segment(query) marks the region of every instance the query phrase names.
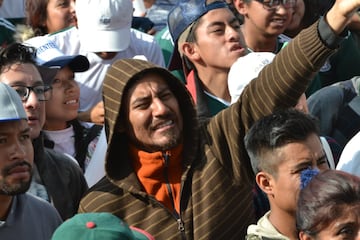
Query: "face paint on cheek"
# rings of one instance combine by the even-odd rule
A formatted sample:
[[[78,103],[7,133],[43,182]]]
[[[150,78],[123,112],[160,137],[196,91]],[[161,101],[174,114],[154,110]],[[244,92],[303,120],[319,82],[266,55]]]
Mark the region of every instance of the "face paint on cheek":
[[[302,188],[306,187],[313,177],[319,173],[319,170],[310,168],[304,169],[306,170],[301,171],[300,180],[300,189],[304,189]]]

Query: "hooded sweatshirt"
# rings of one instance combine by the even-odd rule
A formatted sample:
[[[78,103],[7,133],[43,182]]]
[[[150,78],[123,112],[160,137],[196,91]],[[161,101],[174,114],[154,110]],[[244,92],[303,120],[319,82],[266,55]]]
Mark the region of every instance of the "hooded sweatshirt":
[[[266,66],[256,79],[247,86],[237,102],[220,112],[212,118],[199,124],[191,97],[182,82],[174,77],[171,73],[148,62],[136,59],[123,59],[116,62],[110,67],[104,80],[103,93],[105,112],[105,130],[107,135],[108,145],[105,162],[106,176],[93,186],[80,203],[79,212],[110,212],[122,219],[128,224],[145,230],[158,239],[244,239],[248,225],[255,222],[252,191],[254,180],[250,162],[243,143],[243,138],[254,121],[273,112],[275,108],[288,108],[294,106],[315,72],[319,69],[336,47],[339,39],[334,36],[325,21],[321,20],[308,29],[299,34],[292,42],[277,55],[272,63]],[[176,213],[157,200],[154,195],[147,193],[134,170],[133,161],[129,154],[130,141],[125,132],[124,121],[121,105],[124,100],[123,96],[133,84],[136,77],[149,72],[162,76],[177,99],[183,119],[183,133],[179,206],[180,211]]]
[[[283,235],[277,231],[277,230],[272,224],[269,220],[269,216],[270,212],[268,212],[261,218],[260,218],[256,225],[254,224],[253,224],[248,227],[247,233],[246,240],[290,240],[289,238]]]

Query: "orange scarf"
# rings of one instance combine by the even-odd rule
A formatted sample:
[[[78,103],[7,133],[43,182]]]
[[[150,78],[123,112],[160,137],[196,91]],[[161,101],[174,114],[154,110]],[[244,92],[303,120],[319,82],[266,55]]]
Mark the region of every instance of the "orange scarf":
[[[180,206],[180,192],[182,169],[181,161],[182,159],[182,145],[177,146],[177,147],[166,152],[167,153],[159,152],[149,153],[138,149],[134,146],[130,145],[130,155],[133,160],[133,166],[139,180],[147,193],[154,196],[155,198],[165,206],[172,211],[175,209],[179,214]],[[168,181],[166,181],[165,174],[165,159],[163,154],[169,154],[167,171]],[[171,199],[166,184],[169,184],[171,189],[173,199]]]

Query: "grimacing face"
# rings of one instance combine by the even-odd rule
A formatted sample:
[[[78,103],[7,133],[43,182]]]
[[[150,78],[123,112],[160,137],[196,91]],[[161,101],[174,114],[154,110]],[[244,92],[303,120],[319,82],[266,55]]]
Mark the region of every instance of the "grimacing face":
[[[23,193],[27,191],[31,183],[33,160],[33,148],[30,136],[30,129],[26,121],[27,120],[16,120],[18,121],[0,122],[0,127],[0,195],[14,195]]]
[[[272,185],[270,201],[274,202],[273,206],[285,212],[295,215],[297,199],[300,191],[300,176],[302,171],[308,168],[318,168],[320,171],[329,169],[325,152],[324,151],[319,137],[315,133],[309,135],[305,141],[289,143],[277,149],[275,157],[280,161],[277,167],[277,172],[276,176],[271,176],[270,180]]]
[[[138,147],[143,150],[150,152],[162,151],[170,149],[179,144],[182,140],[183,121],[178,102],[175,96],[161,76],[155,73],[151,73],[146,75],[128,90],[125,100],[127,120],[128,120],[127,133],[131,141]]]

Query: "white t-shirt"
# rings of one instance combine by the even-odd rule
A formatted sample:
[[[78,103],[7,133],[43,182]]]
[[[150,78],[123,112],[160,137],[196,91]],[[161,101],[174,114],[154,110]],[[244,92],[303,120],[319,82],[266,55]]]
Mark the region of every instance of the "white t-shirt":
[[[75,143],[75,134],[73,128],[73,126],[71,126],[67,128],[62,130],[53,131],[43,130],[43,131],[48,139],[54,142],[54,146],[53,150],[57,152],[64,153],[66,153],[74,157],[76,156]]]
[[[80,106],[79,111],[85,111],[90,109],[95,105],[102,100],[102,83],[108,68],[112,63],[119,59],[130,58],[139,58],[139,56],[153,63],[163,67],[165,66],[163,55],[159,46],[152,36],[131,28],[130,46],[126,50],[119,52],[112,60],[104,60],[99,57],[95,53],[83,51],[81,46],[77,28],[73,27],[72,28],[47,36],[49,38],[55,42],[63,53],[67,55],[72,55],[81,54],[87,57],[90,63],[90,68],[88,71],[81,73],[76,73],[75,80],[79,83],[80,91]]]

